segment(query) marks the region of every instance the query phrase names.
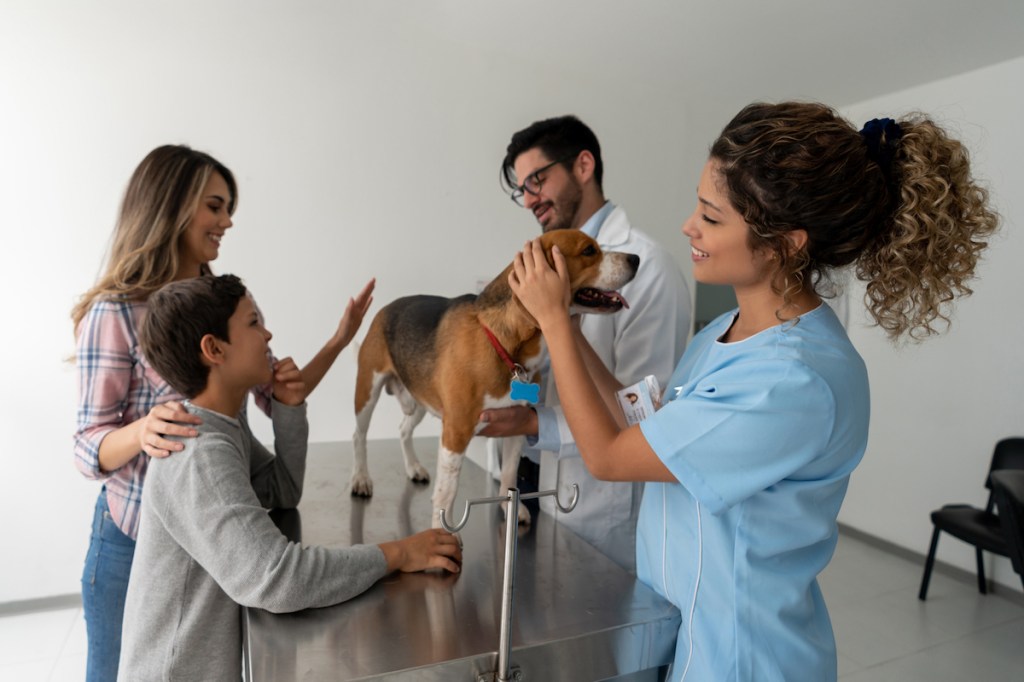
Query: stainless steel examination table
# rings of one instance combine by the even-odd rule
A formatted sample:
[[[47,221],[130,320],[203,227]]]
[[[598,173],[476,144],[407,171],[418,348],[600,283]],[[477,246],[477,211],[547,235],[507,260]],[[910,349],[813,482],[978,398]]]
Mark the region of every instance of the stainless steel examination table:
[[[462,572],[455,575],[437,572],[388,575],[359,597],[332,607],[278,615],[256,609],[244,610],[246,680],[254,682],[369,680],[476,682],[497,671],[504,560],[504,521],[498,505],[472,506],[468,523],[460,533],[465,548]],[[519,530],[510,665],[523,682],[548,682],[602,680],[644,671],[661,671],[671,662],[680,615],[673,606],[546,514],[537,514],[529,530]],[[293,540],[334,547],[396,539],[430,527],[432,485],[412,484],[405,477],[397,441],[370,442],[369,467],[374,480],[374,496],[366,500],[350,496],[351,451],[348,443],[311,445],[304,494],[298,510],[273,513],[278,524]],[[499,495],[498,484],[481,467],[466,459],[452,516],[460,519],[466,500]],[[416,439],[422,463],[434,474],[437,439]]]

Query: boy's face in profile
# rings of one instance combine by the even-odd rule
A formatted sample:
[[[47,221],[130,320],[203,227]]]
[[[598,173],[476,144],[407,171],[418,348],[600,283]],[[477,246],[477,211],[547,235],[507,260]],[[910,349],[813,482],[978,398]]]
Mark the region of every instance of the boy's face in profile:
[[[272,335],[263,325],[252,299],[247,293],[240,301],[228,323],[228,332],[230,341],[222,341],[225,355],[222,373],[233,386],[246,388],[270,382],[272,378],[272,368],[270,351],[268,345]]]

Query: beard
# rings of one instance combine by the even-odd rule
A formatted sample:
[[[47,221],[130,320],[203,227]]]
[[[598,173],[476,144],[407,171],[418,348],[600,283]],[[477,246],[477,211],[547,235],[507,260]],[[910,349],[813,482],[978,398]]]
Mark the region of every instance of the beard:
[[[582,201],[582,187],[572,177],[566,185],[562,193],[551,202],[554,216],[547,224],[542,224],[542,233],[547,233],[552,231],[571,228],[574,224]]]

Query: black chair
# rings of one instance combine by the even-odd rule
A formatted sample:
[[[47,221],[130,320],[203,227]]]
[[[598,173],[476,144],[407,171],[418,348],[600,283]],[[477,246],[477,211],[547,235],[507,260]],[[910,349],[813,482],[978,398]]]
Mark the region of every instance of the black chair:
[[[1010,551],[1001,521],[995,510],[995,502],[991,493],[984,509],[962,504],[946,505],[930,514],[934,528],[918,599],[925,600],[934,563],[940,532],[944,531],[963,541],[975,546],[977,569],[978,588],[980,593],[987,594],[987,589],[983,561],[983,550],[1008,557]],[[1024,470],[1024,438],[1005,438],[996,444],[985,485],[991,491],[991,474],[995,471],[1010,469]]]
[[[1013,470],[994,471],[990,477],[995,503],[1005,531],[1007,546],[1014,571],[1021,576],[1022,584],[1024,586],[1024,471]]]

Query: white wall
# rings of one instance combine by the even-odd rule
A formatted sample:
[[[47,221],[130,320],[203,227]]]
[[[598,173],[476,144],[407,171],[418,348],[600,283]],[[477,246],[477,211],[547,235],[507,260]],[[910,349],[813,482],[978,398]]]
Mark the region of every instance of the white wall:
[[[234,170],[240,183],[240,206],[215,269],[243,276],[269,319],[275,352],[307,361],[332,331],[347,299],[372,276],[378,277],[377,304],[408,293],[462,294],[497,274],[538,227],[498,187],[498,168],[511,133],[539,118],[574,111],[592,126],[605,144],[607,194],[628,208],[635,223],[673,240],[677,254],[685,248],[676,233],[690,195],[679,196],[684,118],[679,89],[618,64],[611,78],[601,61],[582,64],[556,39],[543,49],[487,40],[487,26],[463,26],[463,12],[451,7],[449,34],[419,27],[431,3],[237,3],[5,2],[0,21],[0,215],[6,247],[1,275],[4,317],[0,348],[6,363],[0,400],[3,468],[10,482],[0,504],[5,562],[0,563],[0,603],[76,592],[98,483],[83,480],[71,464],[76,392],[73,366],[62,361],[74,351],[69,309],[97,275],[125,184],[133,168],[152,147],[181,142],[212,153]],[[310,400],[312,441],[347,440],[351,437],[354,360],[346,352]],[[392,400],[382,400],[369,437],[395,438],[399,413]],[[426,419],[418,433],[438,434],[438,421]]]
[[[234,170],[240,183],[240,207],[215,269],[243,275],[267,315],[276,351],[306,361],[329,335],[346,300],[371,276],[379,277],[377,304],[411,292],[458,295],[497,273],[537,226],[498,190],[498,166],[510,133],[541,117],[574,111],[594,127],[604,146],[607,194],[685,263],[688,249],[677,230],[689,209],[708,142],[734,112],[741,92],[717,99],[692,83],[730,90],[721,45],[708,58],[681,60],[670,47],[712,35],[704,27],[653,19],[673,6],[651,1],[648,21],[636,22],[631,4],[597,13],[576,12],[580,4],[522,3],[518,6],[389,0],[352,4],[333,0],[143,3],[127,0],[6,0],[0,8],[0,217],[5,247],[0,285],[4,313],[0,349],[5,362],[0,400],[0,460],[9,482],[0,505],[0,603],[76,592],[98,484],[82,480],[72,465],[75,389],[69,309],[97,275],[125,183],[138,160],[159,143],[184,142],[216,155]],[[876,409],[869,457],[854,481],[843,521],[919,550],[925,543],[927,510],[949,499],[962,498],[980,478],[989,443],[1019,422],[1019,319],[1013,316],[1011,263],[1022,247],[1008,228],[954,334],[898,356],[874,332],[855,335],[872,368]],[[1009,156],[1021,139],[1009,122],[1022,105],[1007,83],[1021,83],[1021,62],[1001,66],[998,78],[983,71],[922,89],[923,103],[951,106],[953,119],[974,122],[980,154],[1011,220],[1010,191],[1021,183]],[[312,441],[347,440],[352,431],[353,362],[346,352],[311,399]],[[769,78],[741,98],[821,97],[834,102],[835,79],[823,68],[830,90],[775,88]],[[645,69],[629,50],[603,46],[620,29],[631,33],[662,68]],[[399,411],[383,400],[370,438],[394,438]],[[911,379],[922,384],[916,401],[901,400]],[[921,483],[921,469],[936,461],[930,484]],[[785,56],[765,73],[788,74]],[[437,433],[437,421],[426,420],[420,433]],[[891,101],[916,100],[914,93],[901,93]]]
[[[894,348],[877,329],[854,323],[850,335],[868,365],[872,391],[872,422],[867,455],[854,475],[840,519],[849,525],[915,551],[926,554],[931,534],[930,511],[946,503],[961,502],[983,506],[988,497],[983,482],[995,442],[1003,437],[1024,435],[1024,317],[1021,313],[1024,288],[1024,206],[1019,189],[1024,186],[1021,158],[1024,147],[1021,115],[1024,110],[1024,59],[1018,59],[846,107],[844,113],[857,122],[921,109],[948,126],[970,147],[976,176],[984,180],[1003,219],[1002,229],[985,253],[972,296],[957,303],[951,333],[916,346]],[[974,555],[969,546],[945,535],[939,545],[938,559],[974,572]],[[1019,592],[1021,583],[1007,560],[995,557],[992,578]],[[850,300],[860,300],[862,289]]]

